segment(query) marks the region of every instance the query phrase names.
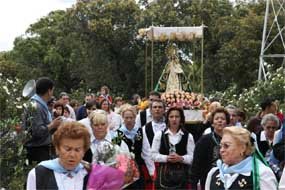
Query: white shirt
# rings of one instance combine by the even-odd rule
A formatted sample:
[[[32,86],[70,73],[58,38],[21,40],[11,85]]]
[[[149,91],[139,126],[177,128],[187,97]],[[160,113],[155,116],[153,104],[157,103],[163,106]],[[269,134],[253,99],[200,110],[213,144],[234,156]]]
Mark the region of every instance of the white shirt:
[[[141,155],[145,162],[147,168],[150,175],[150,176],[154,175],[155,167],[155,165],[152,159],[151,158],[151,146],[149,142],[147,137],[145,127],[147,126],[143,126],[142,130],[143,136],[143,142],[142,153]],[[165,122],[157,123],[153,121],[152,122],[152,127],[154,134],[154,135],[159,132],[164,130],[166,127],[166,126]]]
[[[107,116],[108,122],[108,127],[110,131],[116,131],[120,126],[122,122],[122,119],[120,115],[112,111],[110,111],[110,114],[109,112]]]
[[[91,125],[91,122],[89,118],[87,117],[85,118],[78,121],[78,122],[84,125],[87,129],[90,134],[90,142],[91,142],[95,139]]]
[[[284,168],[279,182],[279,188],[280,190],[284,190],[285,188],[285,170]]]
[[[151,122],[153,119],[149,108],[147,108],[146,111],[146,123]],[[142,127],[141,124],[140,112],[139,112],[136,117],[135,123],[135,127],[139,128]]]
[[[151,151],[152,160],[155,162],[167,162],[167,156],[169,155],[163,155],[159,153],[159,151],[161,144],[161,139],[162,131],[157,133],[156,133],[154,138],[152,146]],[[189,133],[188,141],[187,144],[186,148],[187,150],[187,154],[182,156],[183,158],[183,163],[186,164],[191,164],[193,160],[193,154],[195,146],[194,139],[193,141],[193,136]],[[167,135],[168,133],[169,141],[172,145],[174,145],[178,144],[181,140],[184,133],[182,130],[180,130],[175,134],[174,134],[168,129],[166,132]]]
[[[69,117],[75,120],[76,120],[76,117],[74,109],[68,104],[66,104],[66,107],[69,109],[70,113]]]
[[[278,184],[274,174],[271,169],[263,164],[262,162],[258,161],[259,165],[259,173],[260,177],[259,180],[260,186],[260,190],[276,190],[277,188],[277,184]],[[205,190],[210,190],[210,186],[213,173],[219,168],[217,167],[213,167],[208,174],[205,185]],[[237,174],[233,175],[234,179],[229,178],[229,188],[238,176]],[[250,176],[250,173],[242,173],[242,175],[249,176]]]
[[[57,185],[59,190],[79,190],[83,189],[83,186],[84,178],[87,174],[87,172],[83,167],[76,175],[71,178],[69,177],[65,174],[59,173],[54,171],[54,174]],[[37,190],[36,185],[36,181],[35,168],[34,168],[29,172],[27,182],[27,190]]]

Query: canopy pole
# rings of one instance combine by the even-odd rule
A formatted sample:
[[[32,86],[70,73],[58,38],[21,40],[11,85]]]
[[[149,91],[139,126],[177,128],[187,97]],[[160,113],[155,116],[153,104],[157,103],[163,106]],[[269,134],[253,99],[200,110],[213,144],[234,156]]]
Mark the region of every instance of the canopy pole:
[[[147,52],[148,48],[147,45],[147,41],[146,39],[145,48],[145,97],[147,97],[147,92],[148,84],[147,86],[148,80],[147,79],[148,75],[147,66],[147,56],[148,56]]]
[[[204,52],[204,32],[203,34],[204,29],[204,25],[202,22],[202,32],[201,47],[201,94],[203,94],[204,90],[204,77],[203,79],[204,71],[204,64],[203,60],[204,54],[203,56]]]

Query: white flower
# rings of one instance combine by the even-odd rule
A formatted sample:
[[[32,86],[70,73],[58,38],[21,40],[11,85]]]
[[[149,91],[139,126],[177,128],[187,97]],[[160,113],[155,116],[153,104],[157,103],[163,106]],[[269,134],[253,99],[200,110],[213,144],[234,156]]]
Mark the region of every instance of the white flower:
[[[17,101],[21,101],[21,97],[17,97],[16,99]]]
[[[7,87],[8,86],[3,86],[3,88],[6,92],[9,96],[10,94],[10,93]]]
[[[9,79],[6,80],[11,84],[13,83],[13,81]]]
[[[36,108],[37,107],[37,103],[35,102],[31,102],[32,108]]]
[[[16,105],[17,110],[18,109],[22,109],[24,107],[21,105]]]

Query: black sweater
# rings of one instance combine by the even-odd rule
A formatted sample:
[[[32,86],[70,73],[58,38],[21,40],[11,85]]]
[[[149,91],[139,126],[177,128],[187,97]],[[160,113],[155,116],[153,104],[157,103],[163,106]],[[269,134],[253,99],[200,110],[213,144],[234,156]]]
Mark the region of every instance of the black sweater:
[[[206,179],[208,173],[212,167],[216,166],[216,161],[219,157],[219,144],[221,139],[218,135],[214,133],[210,133],[201,137],[198,141],[195,147],[193,161],[190,173],[190,183],[193,189],[197,189],[197,184],[200,180],[201,187],[204,188]]]

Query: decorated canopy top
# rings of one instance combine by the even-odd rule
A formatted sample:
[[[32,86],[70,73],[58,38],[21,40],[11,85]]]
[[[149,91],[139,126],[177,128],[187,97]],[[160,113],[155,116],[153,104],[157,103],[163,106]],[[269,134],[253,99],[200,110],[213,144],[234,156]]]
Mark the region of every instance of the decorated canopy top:
[[[145,37],[146,35],[147,39],[155,41],[161,41],[161,42],[169,40],[172,41],[190,41],[194,39],[195,38],[202,38],[203,34],[203,26],[191,27],[152,27],[154,26],[147,28],[139,29],[139,36],[144,37]]]

